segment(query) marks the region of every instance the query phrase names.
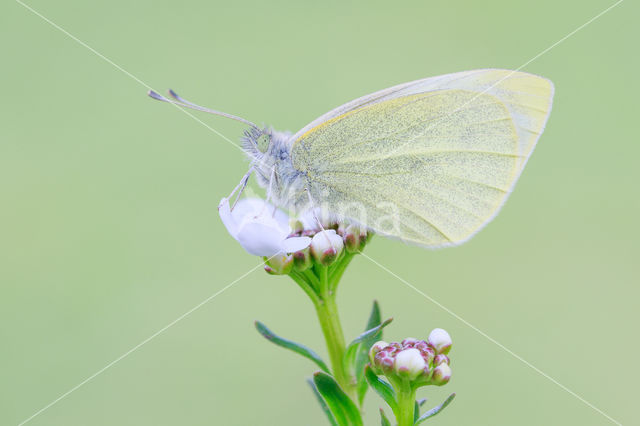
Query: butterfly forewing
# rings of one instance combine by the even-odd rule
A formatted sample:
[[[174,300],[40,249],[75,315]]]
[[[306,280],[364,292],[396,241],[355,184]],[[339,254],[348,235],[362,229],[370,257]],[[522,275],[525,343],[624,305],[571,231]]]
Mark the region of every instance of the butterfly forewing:
[[[339,216],[350,218],[383,234],[428,247],[434,247],[464,242],[496,214],[517,179],[543,128],[551,106],[552,86],[547,80],[527,74],[498,70],[482,70],[436,77],[395,87],[354,101],[323,116],[324,120],[295,134],[291,157],[294,167],[305,174],[309,191],[314,202]]]

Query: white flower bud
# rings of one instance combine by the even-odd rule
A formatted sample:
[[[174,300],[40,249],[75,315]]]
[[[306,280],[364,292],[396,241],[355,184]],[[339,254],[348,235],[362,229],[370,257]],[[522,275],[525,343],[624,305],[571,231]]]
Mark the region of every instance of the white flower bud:
[[[396,355],[394,363],[394,371],[400,376],[413,380],[425,371],[426,364],[419,350],[414,348],[410,348],[400,352]]]
[[[432,378],[431,380],[433,384],[440,386],[448,383],[452,375],[452,371],[449,365],[445,363],[442,363],[435,368],[433,372]]]
[[[438,354],[447,354],[450,350],[452,345],[452,341],[450,335],[443,329],[437,328],[432,330],[428,338],[428,343],[435,349]]]
[[[275,275],[284,275],[290,273],[292,268],[294,260],[292,255],[288,255],[281,253],[282,254],[277,254],[266,260],[265,270],[270,274]]]
[[[369,354],[369,359],[372,365],[374,365],[374,361],[375,355],[388,345],[388,343],[384,341],[379,341],[375,343],[374,343],[370,349]]]
[[[339,256],[342,251],[344,246],[343,239],[332,229],[321,231],[314,236],[311,242],[311,252],[316,260],[320,263],[326,266],[330,264]]]

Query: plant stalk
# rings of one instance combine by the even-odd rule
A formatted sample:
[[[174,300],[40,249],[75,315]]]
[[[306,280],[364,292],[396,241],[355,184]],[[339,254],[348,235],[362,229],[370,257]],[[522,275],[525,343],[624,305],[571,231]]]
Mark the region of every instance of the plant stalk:
[[[402,385],[397,387],[398,392],[397,396],[398,402],[398,409],[396,415],[396,421],[398,422],[398,426],[414,426],[414,418],[415,402],[416,390],[408,383],[403,383]]]
[[[319,298],[314,303],[322,331],[324,335],[334,376],[338,383],[344,391],[354,402],[357,401],[355,385],[351,382],[349,373],[345,369],[344,360],[344,356],[346,345],[335,299],[335,292],[332,291],[336,283],[330,283],[328,276],[328,268],[320,265],[317,271],[320,283],[320,287],[318,293]]]

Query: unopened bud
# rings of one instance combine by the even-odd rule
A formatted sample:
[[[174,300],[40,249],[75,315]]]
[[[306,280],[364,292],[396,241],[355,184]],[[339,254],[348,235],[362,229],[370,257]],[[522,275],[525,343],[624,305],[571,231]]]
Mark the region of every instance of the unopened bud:
[[[342,238],[332,229],[317,232],[311,242],[311,252],[317,262],[325,266],[327,266],[334,262],[341,253],[344,246]]]
[[[311,266],[312,262],[310,251],[308,247],[303,250],[296,252],[292,254],[294,264],[294,268],[298,271],[303,272]]]
[[[452,371],[449,365],[445,363],[442,363],[435,368],[433,372],[432,378],[431,380],[433,384],[440,386],[448,383],[452,375]]]
[[[401,344],[404,349],[410,348],[414,348],[418,344],[419,340],[414,338],[409,337],[402,340]]]
[[[378,341],[371,346],[369,353],[369,359],[372,365],[375,363],[375,358],[376,354],[386,347],[388,343],[384,341]]]
[[[430,345],[435,349],[438,354],[447,354],[450,350],[452,345],[452,341],[450,335],[443,329],[437,328],[432,330],[427,340]]]
[[[360,239],[360,243],[361,245],[360,250],[364,249],[364,247],[371,239],[373,235],[374,234],[372,230],[368,230],[364,228],[362,230],[361,228]]]
[[[265,271],[273,275],[283,275],[288,274],[291,270],[293,266],[293,256],[284,254],[277,254],[265,260]]]
[[[413,380],[423,373],[427,366],[419,350],[413,348],[406,349],[398,353],[395,358],[394,365],[394,369],[397,374],[402,377],[408,378],[409,380]]]
[[[439,354],[434,358],[433,362],[435,366],[436,366],[440,365],[444,363],[445,364],[450,365],[450,360],[448,356],[443,354]]]
[[[374,358],[374,364],[372,364],[375,368],[375,372],[378,374],[382,373],[386,374],[392,372],[394,363],[394,358],[393,351],[384,349],[377,353]]]
[[[297,219],[291,219],[290,222],[290,227],[292,231],[292,234],[301,234],[304,230],[305,229],[304,225],[302,221]]]
[[[430,348],[432,347],[427,347],[426,349],[422,349],[418,348],[422,354],[423,358],[427,364],[431,364],[434,360],[436,355],[434,349]]]
[[[361,250],[361,241],[360,236],[361,234],[360,229],[350,224],[345,230],[344,235],[344,239],[346,250],[350,253],[355,253]]]

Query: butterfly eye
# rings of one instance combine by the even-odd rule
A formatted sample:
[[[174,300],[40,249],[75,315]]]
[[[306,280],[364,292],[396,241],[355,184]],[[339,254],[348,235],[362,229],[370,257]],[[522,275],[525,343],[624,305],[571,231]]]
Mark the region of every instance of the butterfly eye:
[[[260,152],[264,153],[268,150],[270,143],[270,135],[266,134],[262,134],[257,138],[256,143],[257,147]]]

